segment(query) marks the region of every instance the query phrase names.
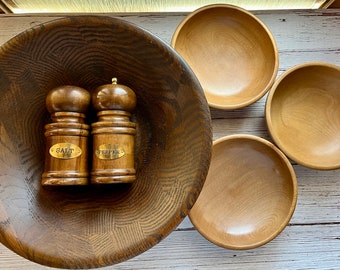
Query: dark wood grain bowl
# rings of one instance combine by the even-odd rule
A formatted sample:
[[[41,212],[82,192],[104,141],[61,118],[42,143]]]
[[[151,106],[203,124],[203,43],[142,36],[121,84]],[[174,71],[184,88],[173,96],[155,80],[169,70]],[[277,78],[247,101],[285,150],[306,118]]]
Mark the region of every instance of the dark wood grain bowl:
[[[200,85],[192,71],[175,51],[155,36],[125,21],[101,16],[74,16],[43,24],[25,31],[0,47],[0,241],[11,250],[32,261],[49,266],[63,268],[92,268],[110,265],[124,261],[149,249],[169,234],[185,217],[199,195],[209,167],[211,151],[211,126],[209,108]],[[130,86],[137,94],[137,106],[133,119],[137,123],[136,158],[137,181],[133,184],[121,185],[50,188],[42,188],[40,183],[43,170],[45,150],[44,126],[49,120],[49,115],[45,107],[45,98],[48,90],[61,85],[76,85],[92,91],[100,85],[110,83],[112,77],[117,77],[121,83]],[[88,123],[95,120],[95,113],[89,110]]]

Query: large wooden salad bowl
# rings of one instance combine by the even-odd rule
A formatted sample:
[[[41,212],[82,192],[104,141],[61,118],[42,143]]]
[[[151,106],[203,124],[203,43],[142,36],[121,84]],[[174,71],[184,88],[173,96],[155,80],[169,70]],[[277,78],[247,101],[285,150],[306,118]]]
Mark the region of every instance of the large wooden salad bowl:
[[[192,71],[174,50],[150,33],[122,20],[98,16],[73,16],[44,24],[24,32],[3,45],[0,49],[0,242],[25,258],[44,265],[63,268],[90,268],[110,265],[124,261],[152,247],[166,236],[182,221],[198,197],[208,170],[211,148],[211,127],[209,109],[201,87]],[[132,119],[137,123],[135,163],[137,178],[134,184],[77,187],[43,188],[40,181],[45,157],[44,125],[50,121],[45,105],[47,91],[61,85],[76,85],[92,92],[96,87],[110,82],[112,77],[117,77],[119,81],[135,90],[137,98],[137,107]],[[94,111],[89,111],[87,120],[90,124],[96,117]]]

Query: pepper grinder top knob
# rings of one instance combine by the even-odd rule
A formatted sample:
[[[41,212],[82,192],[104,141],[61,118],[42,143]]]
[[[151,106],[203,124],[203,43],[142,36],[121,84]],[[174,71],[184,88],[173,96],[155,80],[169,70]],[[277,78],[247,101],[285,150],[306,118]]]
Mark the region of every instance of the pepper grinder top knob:
[[[136,96],[133,90],[126,85],[118,84],[116,78],[112,78],[112,84],[106,84],[98,87],[94,92],[92,98],[93,105],[94,109],[98,111],[109,110],[119,110],[124,111],[131,112],[135,109],[136,105]]]
[[[49,92],[46,98],[46,106],[47,110],[51,113],[64,112],[72,112],[84,114],[87,110],[89,106],[91,101],[91,97],[90,93],[86,90],[80,87],[68,85],[60,86],[53,89]]]

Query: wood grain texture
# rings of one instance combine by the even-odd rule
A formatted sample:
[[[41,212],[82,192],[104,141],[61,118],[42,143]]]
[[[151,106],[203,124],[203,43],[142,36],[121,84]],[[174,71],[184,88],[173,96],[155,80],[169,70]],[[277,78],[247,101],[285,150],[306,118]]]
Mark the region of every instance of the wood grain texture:
[[[106,84],[98,87],[92,94],[92,103],[93,107],[97,113],[97,121],[92,124],[92,146],[93,150],[92,155],[91,182],[101,184],[133,183],[136,179],[136,172],[134,164],[134,158],[136,127],[136,123],[131,121],[131,113],[135,110],[136,104],[136,96],[133,90],[126,85],[117,84],[117,78],[113,78],[112,84]]]
[[[340,213],[340,191],[339,186],[340,170],[318,171],[294,164],[294,169],[296,173],[299,187],[299,195],[296,209],[289,226],[275,240],[260,248],[247,251],[231,251],[217,247],[205,239],[196,231],[188,218],[184,219],[174,232],[156,246],[141,255],[117,265],[99,269],[226,269],[338,269],[340,261],[339,255],[340,251]],[[265,23],[273,33],[279,49],[280,61],[278,76],[292,66],[308,61],[325,61],[333,64],[340,65],[340,9],[329,10],[255,11],[253,12]],[[266,96],[252,105],[240,110],[226,111],[212,109],[214,139],[230,134],[241,133],[253,134],[270,139],[264,118],[264,108]],[[109,14],[137,24],[150,31],[169,43],[174,30],[186,14]],[[4,15],[0,17],[0,44],[26,29],[37,24],[66,16],[62,14],[48,15],[43,14],[35,15]],[[19,256],[4,246],[0,244],[0,270],[46,270],[50,268],[36,264]],[[1,136],[6,136],[2,130]]]
[[[70,268],[87,268],[105,266],[126,260],[154,246],[174,229],[187,214],[199,194],[209,166],[211,147],[211,133],[209,109],[198,81],[186,64],[171,48],[152,35],[128,23],[109,17],[79,17],[67,18],[42,25],[27,31],[0,47],[0,73],[1,81],[0,126],[1,130],[0,153],[0,239],[3,244],[25,258],[48,266]],[[135,118],[139,131],[136,141],[136,182],[132,185],[102,188],[94,186],[45,189],[39,185],[44,157],[43,127],[49,116],[45,106],[45,98],[49,90],[60,85],[76,85],[91,92],[99,86],[111,81],[112,76],[118,76],[123,84],[129,85],[135,90],[138,102]],[[89,124],[94,119],[88,116]]]
[[[105,270],[117,269],[121,270],[140,269],[144,270],[175,269],[230,269],[234,270],[245,269],[310,269],[321,270],[338,269],[340,248],[339,241],[339,236],[340,224],[328,225],[294,226],[289,226],[275,239],[271,242],[257,249],[245,251],[238,251],[221,248],[209,242],[195,230],[175,231],[169,235],[166,239],[153,248],[138,256],[132,259],[115,266],[99,268]],[[6,249],[2,249],[0,253],[0,261],[5,265],[1,269],[47,270],[56,268],[48,268],[29,261],[25,261],[17,255]]]
[[[55,88],[49,91],[46,97],[46,107],[51,115],[50,123],[46,124],[44,134],[46,139],[45,152],[45,163],[41,181],[42,185],[50,186],[57,185],[87,185],[89,176],[88,139],[90,126],[85,123],[86,113],[89,108],[91,100],[90,93],[84,89],[74,86],[68,85]]]
[[[291,163],[281,151],[273,144],[257,136],[238,134],[223,137],[213,142],[211,163],[208,174],[202,190],[197,200],[189,214],[190,219],[198,231],[209,240],[219,246],[231,249],[251,249],[266,244],[279,235],[288,224],[294,212],[298,195],[296,176]]]
[[[171,2],[160,0],[151,4],[149,0],[117,0],[113,2],[107,2],[99,0],[92,1],[90,0],[84,0],[80,3],[74,0],[63,2],[62,1],[52,2],[49,0],[32,0],[28,2],[24,1],[1,0],[6,9],[12,12],[31,13],[38,12],[42,13],[46,12],[50,13],[61,12],[94,12],[103,13],[110,12],[114,13],[119,12],[143,12],[172,11],[192,11],[201,6],[216,3],[212,0],[199,0],[193,1],[189,0],[171,1]],[[329,5],[335,0],[287,0],[284,2],[277,0],[268,1],[260,0],[253,1],[235,0],[230,0],[228,1],[219,1],[241,6],[245,8],[268,9],[279,9],[306,8],[321,8]]]
[[[188,15],[177,27],[172,37],[171,44],[183,57],[194,71],[202,86],[209,105],[214,108],[230,110],[245,107],[257,101],[269,90],[275,80],[278,69],[279,61],[278,48],[271,32],[259,19],[250,12],[236,6],[221,4],[216,4],[203,7]]]
[[[314,62],[301,64],[293,68],[287,70],[274,84],[268,95],[265,110],[266,120],[269,131],[276,144],[292,159],[302,165],[316,169],[336,169],[340,168],[340,95],[339,87],[340,83],[340,67],[323,62]]]

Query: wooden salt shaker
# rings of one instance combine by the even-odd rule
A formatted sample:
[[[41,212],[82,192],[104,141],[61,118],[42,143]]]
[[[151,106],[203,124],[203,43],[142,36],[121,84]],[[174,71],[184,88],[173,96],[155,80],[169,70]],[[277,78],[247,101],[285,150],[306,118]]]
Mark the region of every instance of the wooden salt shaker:
[[[91,178],[91,182],[97,184],[122,183],[132,183],[136,178],[134,164],[134,151],[136,128],[136,124],[130,121],[130,116],[136,105],[136,96],[133,90],[126,86],[117,83],[117,78],[112,78],[112,84],[102,85],[95,90],[92,96],[93,107],[97,111],[98,121],[92,124],[93,146],[93,154]]]
[[[85,114],[90,104],[91,96],[89,92],[82,88],[75,86],[63,86],[52,89],[46,97],[46,106],[51,115],[52,123],[45,125],[46,149],[45,171],[42,175],[42,185],[46,186],[53,185],[84,185],[88,184],[88,139],[90,126],[85,123]]]

